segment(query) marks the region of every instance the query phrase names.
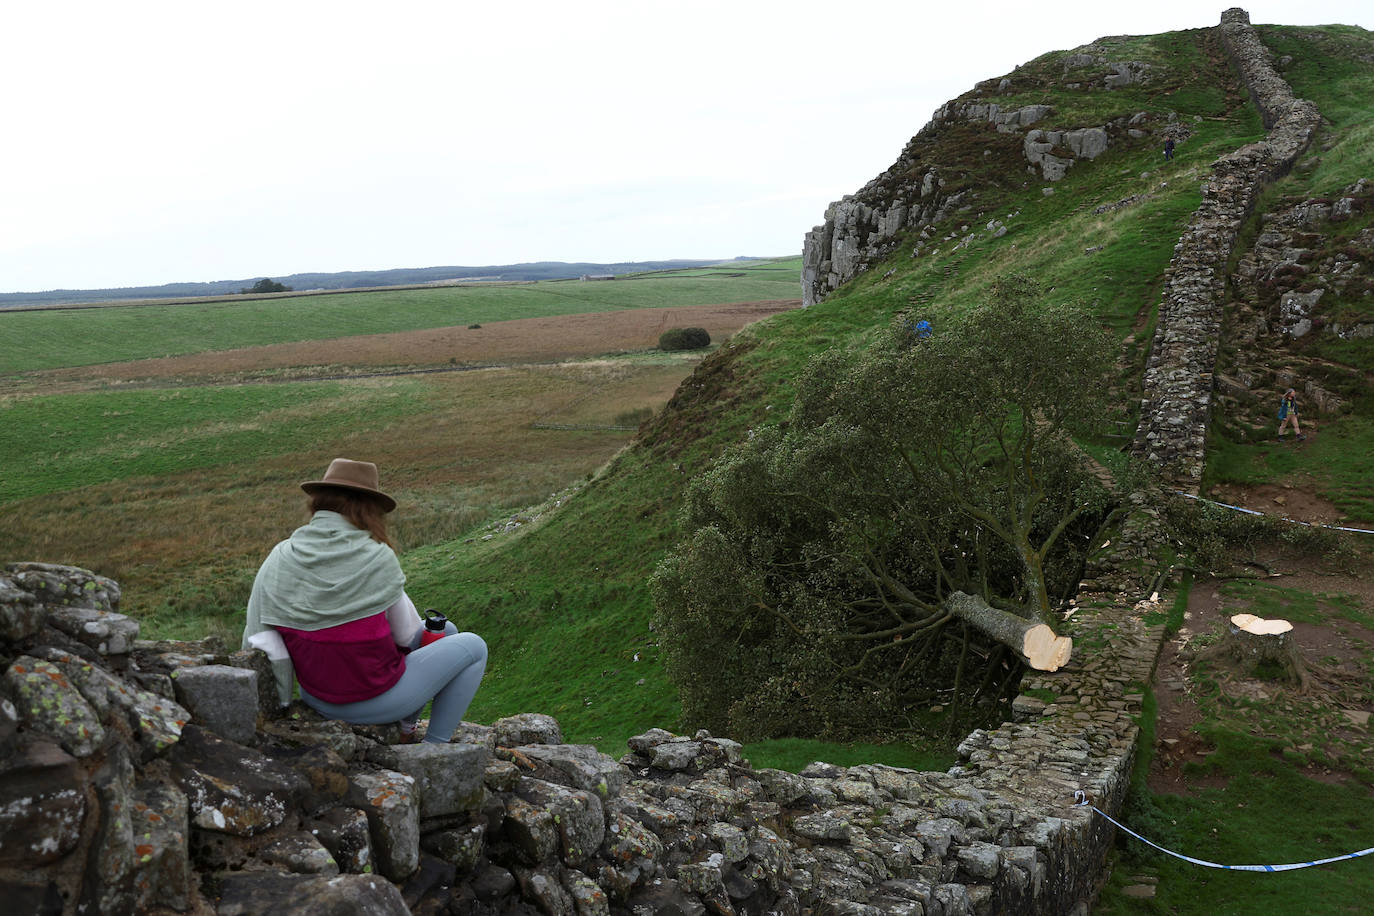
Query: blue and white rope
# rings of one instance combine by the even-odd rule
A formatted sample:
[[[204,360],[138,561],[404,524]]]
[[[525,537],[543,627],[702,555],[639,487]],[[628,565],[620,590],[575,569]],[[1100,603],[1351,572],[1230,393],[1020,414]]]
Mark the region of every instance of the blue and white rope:
[[[1133,837],[1166,854],[1193,864],[1206,867],[1226,870],[1260,872],[1279,872],[1300,869],[1363,857],[1374,853],[1373,847],[1342,855],[1306,862],[1269,865],[1227,865],[1195,858],[1175,852],[1157,844],[1131,830],[1090,803],[1085,792],[1081,790],[1075,792],[1075,807],[1087,807]]]
[[[1333,530],[1356,533],[1374,534],[1374,530],[1358,528],[1311,523],[1282,516],[1278,516],[1281,520],[1296,524]],[[1252,515],[1264,517],[1265,513],[1242,507],[1218,502],[1180,491],[1178,491],[1177,495],[1202,502]]]

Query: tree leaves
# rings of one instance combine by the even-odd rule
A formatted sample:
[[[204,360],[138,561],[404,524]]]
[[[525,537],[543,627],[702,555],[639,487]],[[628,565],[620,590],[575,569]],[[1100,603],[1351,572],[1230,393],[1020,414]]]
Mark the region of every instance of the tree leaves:
[[[750,439],[727,452],[690,489],[683,517],[687,536],[653,579],[670,676],[677,682],[689,720],[753,738],[801,727],[849,730],[856,722],[885,729],[954,680],[963,639],[946,652],[944,598],[955,589],[980,595],[991,604],[1043,620],[1049,617],[1051,574],[1070,579],[1083,526],[1094,527],[1111,498],[1069,436],[1100,417],[1111,342],[1084,311],[1039,304],[1028,281],[1013,276],[998,283],[988,301],[963,314],[933,315],[933,334],[918,337],[899,325],[862,353],[822,352],[798,381],[798,399],[786,424],[752,431]],[[973,643],[975,657],[1002,659],[987,643]],[[963,678],[960,683],[1001,682],[1004,678]]]

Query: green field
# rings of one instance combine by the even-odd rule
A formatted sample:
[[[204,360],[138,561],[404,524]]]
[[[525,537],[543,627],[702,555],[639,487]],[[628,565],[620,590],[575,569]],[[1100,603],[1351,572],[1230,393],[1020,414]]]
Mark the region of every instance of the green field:
[[[630,275],[611,281],[546,281],[535,283],[373,291],[181,305],[107,305],[93,308],[25,311],[0,310],[0,376],[28,371],[276,344],[581,313],[793,298],[799,297],[800,259],[784,259],[724,270],[707,269]]]
[[[1143,777],[1149,766],[1154,703],[1147,700],[1147,718],[1132,791],[1121,817],[1129,828],[1175,853],[1223,865],[1280,865],[1340,856],[1370,847],[1367,825],[1370,794],[1366,785],[1311,778],[1299,772],[1282,744],[1204,722],[1202,730],[1216,749],[1200,764],[1190,764],[1192,775],[1206,786],[1187,796],[1148,792]],[[1366,902],[1374,890],[1374,859],[1364,858],[1281,872],[1223,870],[1186,862],[1120,833],[1113,867],[1093,913],[1103,916],[1204,914],[1211,916],[1294,913],[1334,916],[1367,912]],[[1142,898],[1137,891],[1147,887],[1150,896]]]
[[[0,314],[20,336],[4,336],[6,348],[49,367],[73,367],[58,385],[41,373],[12,372],[0,396],[0,502],[9,523],[0,530],[0,556],[81,565],[115,578],[125,587],[124,610],[141,618],[146,636],[193,637],[213,633],[235,641],[253,571],[266,549],[300,523],[302,497],[294,485],[340,454],[378,459],[388,486],[403,502],[392,522],[401,544],[412,548],[452,538],[496,517],[505,517],[594,472],[630,440],[635,425],[661,407],[702,354],[589,351],[586,359],[455,372],[291,382],[292,370],[225,378],[219,369],[181,369],[177,375],[117,383],[82,364],[114,364],[148,355],[149,326],[176,322],[187,349],[199,355],[319,332],[321,326],[343,335],[451,321],[454,308],[493,325],[507,318],[641,308],[796,295],[799,261],[794,257],[729,271],[698,270],[594,283],[542,283],[512,287],[373,292],[272,301],[124,307]],[[392,364],[403,369],[412,355],[399,343]]]

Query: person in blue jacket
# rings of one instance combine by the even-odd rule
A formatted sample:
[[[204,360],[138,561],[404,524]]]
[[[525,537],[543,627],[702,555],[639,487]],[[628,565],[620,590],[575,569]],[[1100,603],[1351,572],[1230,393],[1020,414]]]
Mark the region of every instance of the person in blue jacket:
[[[1278,437],[1282,438],[1286,429],[1290,423],[1298,440],[1305,440],[1306,436],[1301,433],[1298,420],[1298,411],[1296,403],[1296,391],[1291,388],[1286,391],[1281,400],[1278,415],[1280,422]]]

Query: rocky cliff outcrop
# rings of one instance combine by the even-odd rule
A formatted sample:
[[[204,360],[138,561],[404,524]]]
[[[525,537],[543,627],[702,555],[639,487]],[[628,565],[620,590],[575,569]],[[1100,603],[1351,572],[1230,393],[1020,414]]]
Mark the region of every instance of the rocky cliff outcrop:
[[[943,105],[909,142],[895,163],[857,192],[829,205],[822,223],[806,234],[803,250],[803,304],[822,302],[832,291],[892,253],[907,234],[917,236],[912,256],[918,256],[932,236],[967,236],[967,230],[942,229],[942,224],[971,209],[971,190],[946,190],[951,171],[965,171],[959,164],[945,161],[944,138],[968,129],[986,149],[1006,147],[1010,152],[1002,161],[1023,163],[1028,175],[1047,182],[1061,181],[1075,162],[1098,158],[1116,142],[1141,140],[1157,133],[1164,135],[1176,129],[1176,125],[1143,112],[1117,117],[1104,124],[1059,124],[1055,109],[1046,103],[1007,107],[995,99],[1013,89],[1011,78],[981,82],[971,94]],[[1150,66],[1136,61],[1113,61],[1091,50],[1068,55],[1055,83],[1073,91],[1089,86],[1112,89],[1149,82]]]
[[[327,722],[300,705],[277,709],[264,656],[257,652],[227,652],[213,644],[140,641],[136,622],[118,613],[119,585],[79,568],[22,563],[0,573],[0,889],[9,912],[60,914],[574,914],[894,913],[915,916],[1085,912],[1111,835],[1107,823],[1071,803],[1078,789],[1114,811],[1125,792],[1140,701],[1129,686],[1148,679],[1159,637],[1109,596],[1081,607],[1072,624],[1083,634],[1110,625],[1113,645],[1053,675],[1040,676],[1015,706],[1017,722],[970,735],[959,748],[962,764],[942,774],[887,767],[814,764],[800,774],[750,767],[737,743],[701,732],[688,737],[653,728],[632,740],[619,761],[590,746],[564,743],[557,722],[539,714],[513,716],[488,726],[465,723],[449,744],[397,744],[394,729]]]

